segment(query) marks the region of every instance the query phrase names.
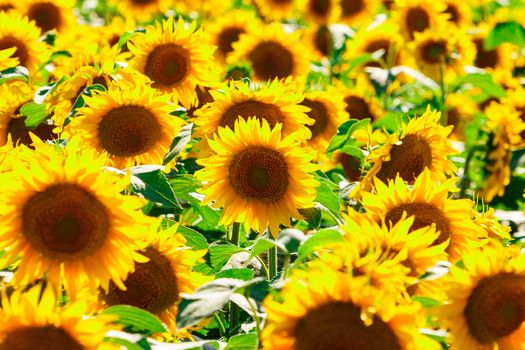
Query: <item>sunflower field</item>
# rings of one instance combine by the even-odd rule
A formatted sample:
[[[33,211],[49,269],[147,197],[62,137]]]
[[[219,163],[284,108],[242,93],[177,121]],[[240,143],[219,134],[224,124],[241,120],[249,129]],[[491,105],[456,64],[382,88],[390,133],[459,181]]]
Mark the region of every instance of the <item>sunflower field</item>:
[[[518,0],[80,0],[0,0],[0,350],[520,350],[525,350],[525,2]]]

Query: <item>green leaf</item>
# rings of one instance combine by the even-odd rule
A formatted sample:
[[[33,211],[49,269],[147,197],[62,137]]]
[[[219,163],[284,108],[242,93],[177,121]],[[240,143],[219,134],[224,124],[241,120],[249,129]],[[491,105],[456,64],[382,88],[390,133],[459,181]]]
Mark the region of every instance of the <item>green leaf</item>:
[[[514,21],[509,22],[497,23],[496,25],[485,39],[484,46],[485,50],[491,50],[504,43],[510,43],[515,45],[519,48],[523,48],[525,45],[525,28],[521,25]]]
[[[301,245],[298,250],[298,260],[303,260],[309,256],[317,249],[320,247],[335,243],[339,243],[344,242],[344,238],[340,232],[334,229],[322,229],[313,235],[307,238]]]
[[[65,50],[58,50],[60,51],[53,52],[48,62],[53,62],[56,58],[61,57],[72,57],[71,53]]]
[[[127,330],[133,333],[138,333],[148,335],[161,332],[167,332],[167,330],[161,322],[152,314],[139,308],[128,305],[114,305],[102,311],[102,314],[119,316],[119,319],[115,323],[123,325]]]
[[[192,192],[196,192],[201,185],[200,181],[196,179],[193,175],[187,174],[177,174],[169,180],[171,186],[177,197],[187,201],[189,201],[190,193]]]
[[[318,228],[320,225],[322,217],[322,214],[321,209],[313,207],[311,208],[306,208],[298,209],[298,211],[310,225],[314,228]]]
[[[209,247],[210,260],[212,267],[217,270],[223,267],[224,265],[230,258],[233,254],[244,251],[243,249],[237,246],[230,244],[220,244],[222,245],[217,245]]]
[[[7,81],[14,80],[22,80],[26,82],[29,82],[28,71],[25,67],[21,66],[16,66],[18,67],[14,67],[1,71],[0,74],[0,84],[2,84]]]
[[[202,217],[203,221],[207,227],[217,227],[220,219],[220,210],[212,208],[208,205],[202,205],[200,201],[193,196],[189,195],[188,200],[193,209]]]
[[[376,62],[378,61],[374,56],[372,53],[365,53],[353,59],[348,62],[348,67],[346,71],[348,72],[352,70],[357,67],[370,62]]]
[[[432,308],[439,307],[443,304],[441,302],[435,299],[429,297],[421,296],[416,296],[412,297],[412,301],[419,302],[423,307],[428,308]]]
[[[458,79],[458,84],[471,84],[475,87],[477,87],[490,96],[500,98],[505,96],[505,90],[498,84],[494,82],[490,74],[474,73],[463,76]]]
[[[338,132],[332,139],[328,147],[326,152],[330,153],[337,150],[342,148],[346,145],[354,146],[357,145],[357,141],[351,137],[354,132],[361,129],[366,130],[370,123],[370,119],[366,118],[361,120],[351,119],[345,122],[338,128]]]
[[[20,112],[21,115],[26,117],[24,123],[29,128],[33,128],[39,125],[43,121],[47,118],[46,106],[43,104],[39,104],[35,102],[28,102],[21,107]]]
[[[126,349],[131,350],[145,350],[141,346],[128,340],[120,338],[112,337],[105,337],[104,339],[104,343],[113,344],[120,347],[124,346]]]
[[[196,324],[208,317],[225,306],[229,301],[232,294],[239,290],[265,280],[261,278],[256,278],[249,281],[242,281],[237,279],[225,278],[221,278],[216,280],[206,283],[200,287],[192,294],[181,294],[182,300],[179,305],[177,319],[177,329],[182,329]]]
[[[191,139],[192,134],[192,130],[193,124],[190,123],[182,127],[179,133],[172,142],[170,148],[166,154],[163,163],[165,165],[175,158],[186,146]]]
[[[166,207],[173,208],[181,208],[181,207],[166,177],[162,171],[157,169],[157,170],[146,172],[142,172],[144,167],[134,167],[132,170],[131,184],[134,191],[144,196],[147,200],[158,203]]]
[[[207,249],[208,245],[206,238],[200,233],[192,229],[182,225],[181,224],[178,228],[177,232],[183,235],[186,239],[186,244],[190,247],[196,250]]]
[[[332,189],[333,182],[324,176],[320,176],[319,174],[315,174],[315,180],[319,181],[320,185],[317,189],[316,201],[328,209],[332,215],[339,219],[341,218],[340,213],[340,201],[339,197]]]
[[[217,278],[232,278],[241,280],[246,281],[253,279],[255,277],[255,273],[252,269],[246,268],[232,268],[234,269],[230,269],[218,272],[215,276]]]
[[[261,253],[266,251],[274,246],[285,252],[288,252],[286,246],[280,242],[266,238],[262,237],[261,237],[256,240],[255,244],[251,247],[251,250],[250,259],[261,254]]]
[[[226,347],[225,350],[258,350],[258,339],[257,334],[253,333],[248,333],[246,334],[238,334],[230,338]]]

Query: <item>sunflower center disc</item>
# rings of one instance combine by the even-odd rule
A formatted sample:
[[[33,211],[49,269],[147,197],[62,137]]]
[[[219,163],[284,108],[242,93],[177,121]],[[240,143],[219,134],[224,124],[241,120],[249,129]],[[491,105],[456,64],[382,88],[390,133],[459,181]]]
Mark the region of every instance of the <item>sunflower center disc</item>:
[[[311,111],[306,113],[309,117],[315,120],[315,122],[312,126],[306,125],[310,130],[312,134],[312,139],[313,139],[324,132],[328,126],[329,118],[328,112],[324,104],[318,101],[306,99],[300,104],[307,107],[311,109]]]
[[[31,245],[37,250],[47,257],[62,260],[73,260],[90,255],[105,243],[110,227],[110,221],[107,208],[92,194],[76,184],[56,184],[32,195],[26,202],[22,210],[22,232]]]
[[[343,17],[350,17],[360,13],[364,8],[365,6],[363,0],[342,0],[340,4],[341,4],[342,14]]]
[[[331,52],[333,45],[333,38],[331,33],[329,29],[325,26],[321,26],[315,33],[314,40],[314,44],[316,49],[324,56],[328,56]]]
[[[135,156],[147,152],[157,144],[161,138],[161,126],[153,113],[141,106],[122,106],[114,109],[107,113],[100,123],[98,129],[98,136],[101,146],[111,155],[121,157],[126,157]]]
[[[30,20],[34,20],[36,24],[42,31],[42,33],[55,29],[59,28],[61,24],[61,18],[60,9],[51,2],[47,2],[43,3],[35,3],[29,8],[27,16],[28,16]]]
[[[358,181],[361,176],[361,167],[360,160],[356,157],[342,152],[337,154],[336,158],[341,165],[349,181]]]
[[[437,245],[449,239],[451,235],[450,224],[448,220],[440,209],[428,203],[421,202],[409,203],[399,205],[389,210],[384,221],[388,222],[397,223],[402,217],[403,212],[407,211],[407,217],[416,216],[410,230],[412,231],[435,224],[437,229],[440,233],[438,237],[433,243],[433,245]]]
[[[368,104],[363,98],[355,96],[348,96],[343,99],[346,104],[346,108],[345,109],[352,119],[360,119],[373,118]]]
[[[404,137],[401,144],[393,146],[390,152],[390,160],[383,163],[380,170],[376,176],[385,183],[390,179],[394,179],[398,173],[403,180],[412,183],[415,179],[426,167],[430,167],[432,160],[432,151],[430,146],[425,140],[418,136],[410,134]]]
[[[309,3],[310,10],[317,15],[321,17],[326,17],[330,9],[330,0],[311,0]]]
[[[407,12],[406,19],[406,23],[409,34],[411,38],[414,38],[414,33],[418,32],[422,32],[430,26],[430,20],[429,16],[427,12],[424,8],[419,7],[410,8]]]
[[[30,349],[47,350],[54,350],[58,349],[63,350],[82,350],[85,348],[80,344],[62,328],[58,328],[50,325],[48,326],[44,326],[24,327],[8,332],[4,340],[0,345],[0,350],[26,350]]]
[[[157,85],[169,86],[179,83],[184,80],[188,73],[190,67],[189,56],[187,51],[179,45],[173,44],[166,44],[155,47],[148,56],[145,67],[145,74]]]
[[[289,181],[288,168],[285,158],[277,151],[273,149],[261,146],[250,146],[236,154],[229,167],[229,180],[231,185],[237,193],[246,199],[253,200],[265,203],[275,203],[285,196],[288,186]]]
[[[156,0],[132,0],[132,1],[134,4],[143,5],[151,4],[157,2]]]
[[[219,52],[224,56],[230,53],[233,49],[233,43],[237,42],[241,34],[242,34],[246,31],[242,28],[236,27],[230,27],[226,28],[219,34],[217,42]]]
[[[502,273],[481,280],[473,290],[467,302],[464,312],[470,334],[481,344],[487,344],[492,343],[503,337],[509,335],[519,328],[522,323],[525,319],[525,276],[502,272]]]
[[[367,44],[364,50],[369,53],[374,53],[380,50],[383,50],[382,58],[386,61],[390,47],[390,41],[386,39],[377,39],[372,41]],[[368,67],[375,67],[379,68],[382,66],[377,62],[370,62],[365,64]]]
[[[294,331],[295,344],[294,349],[299,350],[360,350],[364,349],[373,350],[401,350],[397,337],[387,324],[380,319],[375,317],[372,325],[366,326],[360,318],[361,310],[351,303],[335,302],[326,304],[322,305],[316,309],[309,311],[298,323]]]
[[[271,41],[266,41],[258,44],[249,54],[249,60],[251,61],[254,72],[257,78],[264,81],[276,78],[285,78],[293,74],[294,66],[294,60],[290,51],[277,42]]]
[[[28,146],[32,144],[32,141],[30,137],[29,132],[33,133],[41,139],[44,140],[49,140],[54,139],[57,135],[53,132],[54,126],[51,124],[47,124],[45,121],[41,123],[34,129],[29,129],[25,124],[25,118],[22,117],[18,118],[11,118],[7,126],[7,134],[11,134],[13,145],[22,144]]]
[[[497,50],[493,49],[489,50],[485,50],[484,45],[484,40],[480,38],[473,40],[476,47],[476,52],[477,52],[475,60],[475,65],[480,68],[495,68],[497,64],[499,59]]]
[[[457,8],[454,4],[452,4],[448,3],[446,8],[444,12],[450,15],[450,19],[453,23],[458,24],[460,19],[460,14]]]
[[[12,36],[5,36],[0,38],[0,50],[8,49],[16,46],[16,50],[14,56],[20,61],[20,65],[26,66],[28,62],[29,54],[25,44],[18,39]]]
[[[266,120],[272,129],[277,123],[283,123],[284,118],[280,109],[275,105],[253,100],[247,100],[235,104],[229,107],[223,114],[219,122],[219,126],[230,127],[233,131],[235,123],[239,116],[245,119],[256,116],[259,121]]]
[[[150,259],[148,262],[135,264],[135,271],[128,276],[124,283],[127,290],[120,290],[112,281],[109,286],[108,293],[102,297],[109,306],[114,305],[123,304],[135,306],[156,314],[168,309],[179,300],[179,292],[177,283],[177,279],[168,259],[156,249],[150,247],[141,253]]]
[[[433,64],[437,64],[444,61],[446,52],[446,43],[439,41],[430,41],[425,43],[421,49],[422,54],[422,58],[428,63]]]

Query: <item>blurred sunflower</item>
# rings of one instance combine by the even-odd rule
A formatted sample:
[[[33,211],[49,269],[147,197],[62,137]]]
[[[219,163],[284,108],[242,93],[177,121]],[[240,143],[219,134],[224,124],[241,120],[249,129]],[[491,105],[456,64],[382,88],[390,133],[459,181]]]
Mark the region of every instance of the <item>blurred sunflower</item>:
[[[159,24],[147,26],[145,33],[140,33],[134,36],[128,43],[129,50],[133,53],[134,57],[130,63],[132,67],[149,77],[153,82],[152,86],[160,92],[167,95],[187,108],[195,104],[197,97],[195,90],[197,85],[208,86],[215,81],[212,67],[214,47],[206,44],[201,31],[196,29],[197,25],[195,21],[186,29],[182,17],[177,22],[171,17]]]
[[[34,128],[28,128],[25,123],[26,119],[20,113],[21,107],[26,103],[32,101],[37,88],[30,86],[24,82],[20,81],[15,81],[0,86],[0,95],[4,97],[2,104],[3,108],[0,108],[0,145],[6,145],[10,136],[13,145],[23,144],[30,146],[32,142],[29,132],[31,132],[43,140],[52,140],[58,136],[52,131],[55,127],[51,120],[45,120],[40,123]]]
[[[378,10],[382,0],[339,0],[340,9],[341,7],[339,21],[353,27],[358,26],[372,22],[374,17]]]
[[[33,22],[31,22],[25,17],[21,17],[17,12],[0,12],[0,50],[17,48],[12,57],[18,59],[18,64],[27,68],[31,74],[35,74],[41,65],[49,56],[50,52],[46,44],[39,40],[40,32]]]
[[[19,0],[16,5],[18,12],[29,18],[29,20],[34,21],[43,34],[44,33],[55,29],[59,33],[64,33],[72,29],[76,26],[76,19],[73,10],[75,6],[75,0]]]
[[[244,10],[237,9],[228,12],[223,16],[216,18],[216,19],[205,24],[205,32],[211,45],[216,46],[215,57],[219,59],[221,62],[225,62],[227,57],[233,50],[233,44],[239,40],[241,34],[247,33],[262,25],[260,21],[253,12]]]
[[[348,87],[340,82],[336,82],[335,85],[343,94],[343,100],[345,104],[345,110],[351,119],[364,119],[369,118],[373,121],[380,119],[382,117],[383,111],[380,104],[374,89],[372,85],[364,75],[361,75],[357,77],[354,87]]]
[[[0,51],[0,71],[15,67],[19,64],[19,60],[17,57],[13,57],[15,52],[17,51],[17,47],[10,47],[12,48],[2,49]]]
[[[300,32],[286,33],[280,24],[271,24],[257,31],[241,35],[239,40],[232,45],[234,49],[229,56],[227,62],[233,64],[240,62],[249,62],[253,70],[255,79],[259,81],[266,81],[270,80],[290,77],[299,78],[304,78],[310,70],[309,62],[310,54],[308,47],[300,41]]]
[[[311,133],[311,138],[306,141],[307,145],[313,149],[316,153],[320,154],[324,153],[332,138],[337,132],[339,126],[348,119],[343,101],[343,96],[333,87],[329,87],[322,91],[311,91],[307,92],[304,99],[300,104],[311,109],[306,114],[315,121],[312,125],[307,126]]]
[[[313,272],[304,279],[293,278],[286,283],[278,298],[270,296],[263,302],[269,317],[261,336],[264,349],[282,350],[355,349],[384,350],[397,349],[409,350],[422,349],[442,349],[437,342],[419,333],[419,329],[424,323],[424,318],[416,304],[395,306],[380,302],[384,294],[377,289],[368,286],[358,279],[353,278],[346,274],[328,269],[322,272]]]
[[[0,0],[0,12],[15,11],[16,11],[16,0]]]
[[[376,148],[368,155],[367,160],[373,164],[363,180],[361,186],[364,191],[370,190],[372,179],[376,177],[385,183],[390,179],[394,179],[398,173],[403,180],[412,183],[419,174],[427,167],[430,171],[433,179],[438,180],[442,179],[456,171],[456,167],[453,162],[448,159],[449,156],[458,152],[451,146],[448,136],[452,132],[453,126],[442,127],[440,123],[440,112],[432,111],[429,106],[423,116],[412,118],[407,124],[403,124],[399,132],[389,136],[386,143]]]
[[[196,173],[197,178],[205,183],[201,190],[205,197],[202,204],[213,203],[213,207],[224,208],[219,224],[229,225],[236,221],[242,223],[247,231],[253,229],[261,233],[268,228],[275,238],[278,233],[280,224],[289,225],[291,217],[302,218],[297,209],[313,207],[318,183],[311,174],[318,167],[310,162],[311,157],[306,150],[298,147],[297,134],[292,134],[282,138],[282,124],[278,123],[273,129],[265,119],[261,121],[255,118],[245,119],[239,117],[232,130],[228,127],[219,127],[213,139],[209,139],[209,145],[214,153],[211,157],[196,161],[205,168]]]
[[[509,105],[493,102],[486,108],[485,113],[487,117],[486,129],[493,135],[489,151],[487,155],[487,162],[485,168],[486,173],[484,189],[482,193],[484,200],[489,202],[496,196],[500,196],[504,195],[506,186],[510,183],[510,177],[511,173],[510,164],[512,156],[512,149],[523,143],[522,134],[525,133],[525,123],[520,117],[520,113],[518,112]]]
[[[134,269],[134,263],[147,261],[137,251],[142,248],[141,242],[154,222],[139,211],[144,202],[137,197],[124,196],[119,193],[129,185],[129,178],[121,178],[113,173],[103,171],[107,158],[96,154],[95,150],[81,150],[78,138],[70,140],[63,151],[34,138],[35,151],[20,150],[12,172],[2,174],[2,187],[0,245],[6,252],[2,257],[2,265],[6,266],[17,259],[13,282],[19,285],[30,283],[46,274],[49,282],[58,286],[63,284],[69,296],[74,297],[85,284],[93,291],[100,286],[107,289],[110,280],[124,289],[122,280]]]
[[[308,27],[301,31],[301,37],[304,44],[310,48],[309,50],[312,52],[312,61],[322,61],[324,57],[330,57],[334,49],[334,36],[332,32],[328,26],[322,25],[320,26],[312,26]]]
[[[415,37],[415,33],[424,31],[428,29],[432,29],[436,27],[443,27],[442,25],[446,20],[447,16],[442,13],[445,9],[445,4],[441,1],[413,0],[396,0],[393,12],[393,20],[400,27],[401,33],[407,42],[412,41]]]
[[[500,245],[495,244],[466,254],[463,259],[464,268],[452,266],[449,273],[448,282],[448,301],[443,307],[442,315],[445,327],[449,329],[449,342],[451,350],[504,349],[521,349],[525,347],[525,287],[525,255],[520,254],[516,246],[512,246],[505,249]]]
[[[174,225],[170,228],[157,233],[154,239],[146,249],[142,250],[141,254],[148,258],[148,262],[135,264],[135,271],[129,274],[123,282],[126,290],[119,288],[115,283],[111,282],[107,291],[100,290],[99,299],[102,305],[110,306],[124,304],[141,308],[154,314],[167,325],[171,332],[177,333],[176,324],[178,305],[181,300],[180,293],[192,294],[199,286],[213,278],[192,271],[194,265],[202,258],[206,251],[193,251],[185,247],[186,240],[181,234],[174,234],[178,226]],[[180,336],[189,335],[183,332],[178,334]]]
[[[56,349],[67,350],[97,350],[112,349],[111,345],[103,343],[106,332],[120,328],[112,323],[115,317],[110,315],[99,315],[95,317],[86,317],[87,306],[84,301],[71,302],[63,306],[59,306],[59,297],[50,286],[44,288],[37,284],[26,292],[15,290],[11,296],[7,297],[4,289],[2,296],[2,307],[0,311],[0,349],[10,350],[27,349],[50,350]]]
[[[151,20],[155,15],[161,15],[165,13],[172,5],[172,1],[168,0],[109,0],[110,4],[114,5],[124,18],[130,18],[135,19],[141,22],[147,22]]]
[[[510,106],[518,113],[522,123],[525,123],[525,89],[521,85],[514,89],[508,89],[505,97],[501,98],[501,104]],[[520,147],[525,146],[525,130],[521,131],[520,135],[521,139],[521,142],[518,141],[515,135],[515,131],[511,132],[509,129],[508,132],[509,140],[512,139],[511,143],[514,146]],[[509,124],[519,125],[522,124],[516,121],[510,122],[511,121],[503,122],[500,123],[502,128],[507,128]],[[490,128],[494,129],[498,123],[491,122]],[[491,112],[491,119],[496,118],[496,116]]]
[[[446,95],[447,117],[447,125],[452,125],[454,128],[449,137],[453,140],[465,141],[465,131],[466,127],[473,119],[475,114],[478,110],[478,106],[473,100],[461,93],[450,93]]]
[[[495,214],[494,208],[487,208],[480,213],[478,212],[474,220],[477,225],[481,227],[486,231],[486,235],[490,238],[496,240],[507,239],[505,240],[511,239],[511,234],[510,236],[511,228],[505,225],[501,224]]]
[[[400,176],[389,181],[387,185],[381,181],[376,179],[375,184],[375,193],[363,192],[361,201],[364,209],[378,222],[395,223],[400,221],[406,211],[408,217],[415,216],[411,231],[434,224],[440,235],[433,241],[432,245],[438,245],[450,239],[447,251],[450,256],[450,260],[454,262],[460,260],[463,253],[482,244],[482,239],[486,239],[486,232],[476,225],[473,220],[475,216],[474,203],[467,199],[449,199],[449,193],[455,191],[455,179],[450,179],[441,183],[437,183],[433,180],[430,169],[424,169],[412,186],[407,185]]]
[[[337,0],[297,0],[296,6],[301,13],[304,18],[308,21],[314,23],[318,25],[325,25],[337,22],[338,19],[341,12],[341,7]]]
[[[468,4],[468,2],[460,2],[453,0],[444,0],[445,5],[445,9],[443,12],[449,16],[448,21],[453,23],[459,28],[469,28],[473,25],[472,18],[471,9]]]
[[[304,124],[313,124],[314,120],[308,117],[306,113],[308,109],[300,104],[305,95],[296,92],[290,80],[282,81],[276,80],[263,84],[254,90],[250,89],[250,83],[244,82],[234,82],[220,90],[211,90],[210,93],[214,100],[195,113],[196,117],[193,122],[200,127],[199,132],[202,137],[211,137],[221,127],[233,128],[239,116],[245,119],[255,116],[258,120],[265,120],[273,129],[278,123],[282,123],[282,131],[284,136],[301,130],[305,136],[303,138],[310,137],[311,133]]]
[[[99,33],[102,43],[110,47],[115,47],[118,43],[123,34],[127,32],[132,32],[136,29],[137,25],[135,21],[129,18],[124,19],[115,15],[108,24],[96,28]],[[124,44],[120,51],[127,51],[127,44]]]
[[[167,95],[158,95],[155,90],[149,86],[145,80],[137,79],[131,82],[123,81],[110,83],[108,91],[96,92],[92,97],[84,96],[85,106],[78,110],[78,115],[67,128],[72,134],[79,134],[84,144],[99,151],[107,152],[113,165],[120,168],[131,166],[137,164],[162,164],[163,158],[185,121],[169,114],[176,109],[176,105],[171,104]]]
[[[294,0],[252,0],[255,6],[259,12],[266,22],[271,22],[275,21],[291,19],[293,17],[294,7]]]

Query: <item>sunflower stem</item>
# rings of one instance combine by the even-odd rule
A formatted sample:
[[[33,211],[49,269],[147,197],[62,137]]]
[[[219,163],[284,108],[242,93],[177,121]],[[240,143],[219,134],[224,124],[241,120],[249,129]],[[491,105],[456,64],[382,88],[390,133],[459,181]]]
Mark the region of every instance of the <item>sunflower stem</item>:
[[[269,261],[269,268],[270,280],[274,279],[277,275],[278,267],[277,252],[277,248],[278,247],[274,246],[269,249],[269,255],[268,253]]]
[[[221,337],[225,337],[227,335],[225,326],[217,312],[213,314],[213,318],[214,318],[218,326]]]
[[[476,146],[472,146],[467,154],[465,161],[463,174],[462,178],[460,182],[460,187],[459,198],[465,198],[465,194],[467,189],[470,185],[470,181],[469,172],[470,164],[474,155],[477,151],[482,150],[484,146],[480,145],[474,145]]]
[[[230,242],[231,243],[236,246],[239,246],[240,240],[240,223],[236,222],[234,222],[232,226],[230,238],[229,240]]]
[[[230,301],[229,307],[230,315],[229,321],[230,325],[230,336],[235,328],[239,322],[239,313],[240,311],[238,306],[234,303]],[[234,222],[232,226],[230,238],[230,243],[236,246],[239,246],[240,240],[240,223]]]
[[[441,108],[442,112],[441,117],[441,126],[446,127],[448,123],[448,119],[446,103],[446,88],[444,80],[444,64],[443,61],[440,65],[439,70],[439,79],[441,98]]]
[[[245,296],[245,297],[248,303],[253,314],[253,316],[252,316],[256,324],[257,335],[258,334],[260,334],[261,330],[260,320],[258,314],[257,316],[257,311],[256,306],[253,305],[250,297],[246,295]]]

